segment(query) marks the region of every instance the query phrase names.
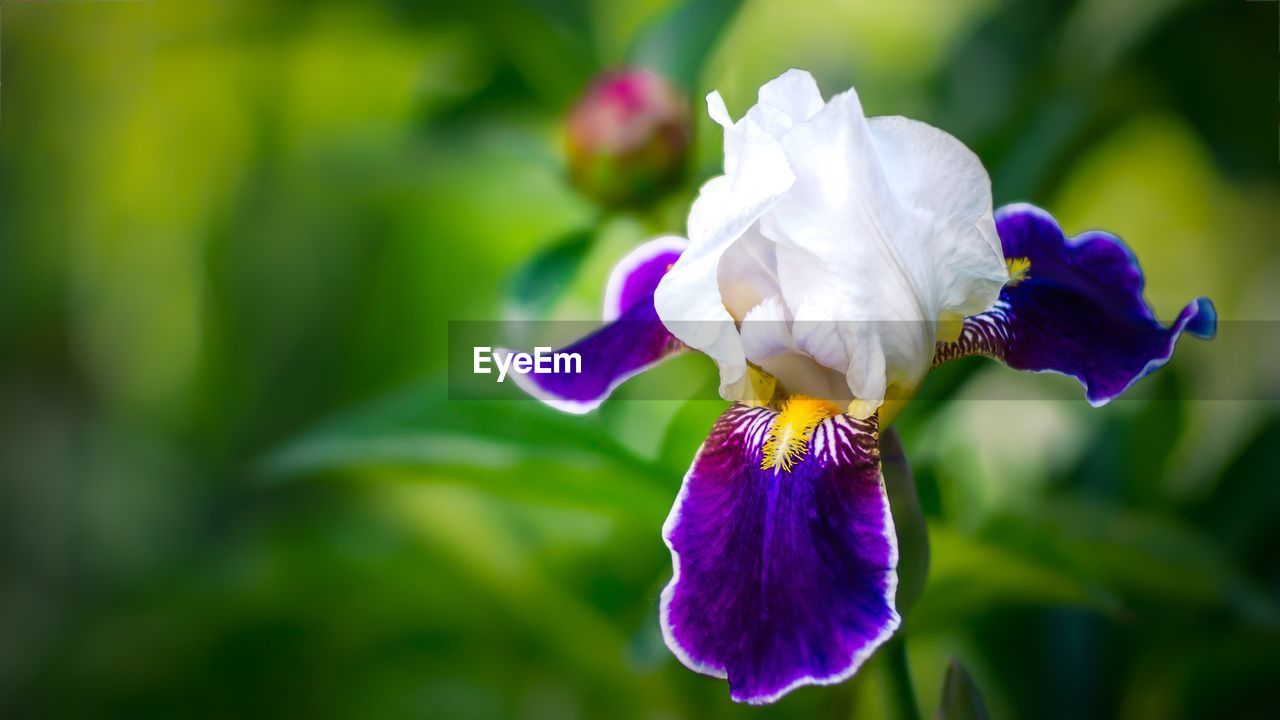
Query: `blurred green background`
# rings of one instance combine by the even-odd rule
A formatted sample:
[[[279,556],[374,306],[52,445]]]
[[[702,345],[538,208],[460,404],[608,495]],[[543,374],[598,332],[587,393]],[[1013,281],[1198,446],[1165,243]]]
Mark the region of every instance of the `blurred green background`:
[[[1100,226],[1122,235],[1143,259],[1151,302],[1163,318],[1200,293],[1214,297],[1224,323],[1216,343],[1184,342],[1171,366],[1135,388],[1134,399],[1092,410],[1071,381],[968,360],[929,378],[932,401],[911,407],[899,423],[932,534],[929,586],[905,623],[920,707],[933,713],[949,656],[964,662],[996,717],[1275,717],[1280,707],[1280,425],[1264,321],[1280,319],[1280,150],[1277,146],[1277,9],[1274,4],[1213,0],[894,2],[483,0],[463,2],[4,2],[0,33],[0,715],[5,717],[281,715],[464,718],[878,717],[881,701],[873,666],[842,687],[800,690],[766,710],[732,706],[723,683],[687,672],[662,646],[656,599],[671,570],[659,530],[689,459],[723,404],[614,400],[591,418],[560,417],[530,402],[449,402],[443,380],[448,322],[522,316],[594,319],[610,263],[654,232],[679,232],[698,183],[719,169],[719,136],[700,100],[713,87],[741,114],[762,82],[795,65],[813,71],[828,96],[856,83],[869,114],[903,114],[939,125],[975,148],[991,172],[997,204],[1027,199],[1053,211],[1070,233]],[[643,212],[602,212],[566,182],[560,122],[593,74],[629,61],[653,64],[689,91],[697,128],[689,181]],[[710,362],[690,355],[643,383],[712,378]],[[993,400],[992,383],[1016,383],[1019,400]]]

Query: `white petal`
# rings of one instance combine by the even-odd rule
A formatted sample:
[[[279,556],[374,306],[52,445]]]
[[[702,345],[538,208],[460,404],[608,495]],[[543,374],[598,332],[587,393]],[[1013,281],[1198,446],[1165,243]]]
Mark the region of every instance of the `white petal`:
[[[777,197],[790,188],[795,178],[781,144],[756,124],[745,119],[733,129],[741,131],[742,155],[735,170],[713,179],[704,185],[691,209],[688,222],[689,238],[695,249],[700,244],[727,243],[742,235],[759,217]]]
[[[989,177],[979,158],[955,137],[925,123],[897,116],[872,118],[869,123],[886,176],[900,202],[919,216],[934,218],[935,230],[924,236],[928,257],[935,268],[946,271],[934,273],[936,301],[940,311],[970,315],[985,311],[994,303],[1008,274],[992,213],[993,203]]]
[[[728,248],[720,259],[717,271],[717,278],[723,305],[736,320],[741,321],[754,308],[768,298],[781,293],[778,280],[775,243],[761,234],[758,224],[750,228]]]
[[[749,109],[744,119],[755,123],[775,138],[781,138],[794,127],[807,121],[823,107],[824,103],[815,81],[809,73],[792,69],[759,88],[758,104]]]
[[[746,357],[755,364],[760,364],[775,356],[790,352],[801,352],[791,334],[790,323],[785,306],[779,296],[773,296],[765,300],[750,310],[743,319],[741,326],[741,338]]]
[[[774,357],[761,364],[761,368],[775,378],[786,394],[800,394],[828,400],[842,407],[846,406],[853,398],[842,373],[819,364],[805,353],[785,353]]]
[[[722,97],[716,90],[707,95],[706,99],[709,117],[723,128],[723,136],[724,158],[723,167],[726,174],[736,172],[738,161],[742,148],[744,132],[744,128],[739,124],[734,123],[729,113]]]
[[[704,185],[691,210],[688,229],[691,244],[661,282],[655,295],[655,305],[660,318],[670,331],[684,343],[712,357],[719,364],[722,389],[736,382],[745,374],[746,365],[733,317],[724,306],[717,280],[720,258],[792,184],[794,178],[779,142],[748,118],[725,133],[741,131],[743,152],[733,172],[713,179]]]
[[[708,112],[724,129],[725,175],[706,183],[689,216],[690,247],[663,280],[654,299],[660,316],[676,337],[713,357],[720,366],[722,394],[743,383],[749,359],[775,375],[786,392],[818,393],[831,400],[858,399],[862,408],[878,406],[888,396],[910,395],[930,367],[938,318],[980,312],[992,305],[1007,275],[994,223],[989,179],[978,158],[956,139],[928,125],[900,118],[865,119],[857,94],[851,90],[825,104],[811,75],[792,69],[760,88],[758,103],[735,124],[718,94],[708,95]]]
[[[734,123],[728,111],[725,103],[718,91],[713,91],[706,96],[706,101],[708,108],[708,113],[712,120],[725,129],[732,127]]]
[[[822,109],[824,102],[817,84],[811,74],[805,71],[793,68],[761,87],[758,94],[759,104],[781,110],[790,120],[791,126],[798,125],[810,119]]]
[[[852,91],[837,96],[812,119],[788,133],[781,141],[797,179],[792,191],[778,202],[761,222],[764,233],[779,243],[776,260],[785,303],[795,311],[795,339],[803,350],[828,367],[846,367],[850,390],[860,399],[880,403],[890,383],[914,389],[930,366],[937,318],[945,310],[995,301],[1004,272],[998,241],[984,232],[991,214],[989,180],[972,153],[941,131],[911,121],[868,124],[856,94]],[[943,179],[945,173],[956,173],[957,179]]]
[[[724,169],[726,174],[737,173],[740,156],[751,149],[743,147],[747,143],[748,125],[778,139],[796,125],[808,120],[825,105],[816,83],[810,74],[804,71],[792,69],[762,86],[758,93],[759,103],[749,109],[742,119],[735,124],[722,97],[716,90],[706,96],[709,117],[724,129]]]
[[[852,399],[843,374],[824,365],[802,350],[794,339],[789,313],[780,297],[772,296],[754,308],[744,318],[741,328],[742,342],[747,358],[773,376],[787,393],[796,393],[829,399],[843,405]]]

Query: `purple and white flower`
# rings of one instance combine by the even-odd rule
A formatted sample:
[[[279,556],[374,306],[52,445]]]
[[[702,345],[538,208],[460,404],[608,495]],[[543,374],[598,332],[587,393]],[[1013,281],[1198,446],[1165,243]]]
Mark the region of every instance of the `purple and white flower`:
[[[897,542],[880,467],[879,433],[937,363],[968,355],[989,355],[1019,370],[1059,372],[1078,378],[1092,404],[1104,404],[1168,360],[1181,331],[1211,338],[1217,322],[1212,304],[1204,297],[1189,304],[1168,328],[1157,321],[1143,297],[1143,279],[1135,258],[1118,238],[1098,231],[1068,239],[1047,212],[1020,204],[993,213],[989,177],[977,157],[955,138],[929,125],[903,118],[865,118],[853,89],[824,102],[810,74],[793,70],[761,87],[758,104],[733,123],[717,93],[707,97],[711,115],[725,130],[725,173],[705,184],[689,215],[688,238],[660,238],[638,248],[621,261],[609,281],[602,329],[564,349],[582,356],[582,375],[524,375],[519,381],[528,392],[563,411],[586,412],[599,405],[619,383],[675,353],[694,348],[718,363],[721,395],[731,402],[692,461],[662,534],[672,553],[674,576],[662,594],[661,623],[667,645],[691,670],[728,679],[733,700],[768,704],[800,685],[836,683],[850,676],[901,623],[895,606]]]

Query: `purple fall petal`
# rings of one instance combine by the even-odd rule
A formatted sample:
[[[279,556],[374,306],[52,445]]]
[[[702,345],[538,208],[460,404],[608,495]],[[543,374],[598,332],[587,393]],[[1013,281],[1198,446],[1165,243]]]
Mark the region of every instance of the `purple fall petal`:
[[[1216,312],[1208,298],[1198,298],[1187,305],[1168,328],[1160,324],[1143,298],[1144,279],[1136,258],[1118,237],[1102,232],[1090,232],[1068,239],[1049,213],[1029,205],[1012,205],[997,211],[997,226],[1006,259],[1024,258],[1031,262],[1027,277],[1004,288],[994,309],[968,319],[957,342],[938,344],[934,365],[962,356],[978,354],[998,358],[1017,370],[1058,372],[1075,377],[1084,385],[1089,403],[1101,406],[1118,396],[1131,385],[1167,362],[1182,331],[1204,338],[1212,337],[1216,328]]]
[[[622,383],[684,348],[659,320],[650,295],[646,300],[635,304],[618,318],[591,334],[556,352],[578,354],[581,359],[581,373],[512,374],[513,379],[528,394],[561,411],[577,414],[584,414],[596,408]],[[502,354],[511,352],[501,349]]]
[[[582,414],[597,408],[621,383],[685,348],[666,328],[658,317],[653,303],[653,294],[661,278],[679,256],[688,242],[680,238],[666,237],[648,242],[634,249],[616,265],[606,286],[604,308],[605,326],[557,352],[578,354],[581,359],[581,373],[512,374],[514,380],[526,393],[563,412]]]
[[[663,237],[648,242],[634,249],[616,265],[605,288],[603,318],[607,323],[617,319],[628,309],[640,302],[652,303],[652,296],[662,278],[679,257],[688,244],[686,239],[675,237]]]
[[[815,428],[807,454],[790,470],[761,469],[764,441],[777,412],[735,404],[720,418],[694,460],[663,531],[672,555],[675,575],[662,594],[661,622],[666,643],[685,665],[698,672],[729,679],[731,699],[754,704],[771,703],[799,685],[836,683],[851,676],[872,652],[893,633],[900,621],[894,606],[897,556],[896,538],[880,472],[875,421],[861,422],[842,415],[824,420]]]

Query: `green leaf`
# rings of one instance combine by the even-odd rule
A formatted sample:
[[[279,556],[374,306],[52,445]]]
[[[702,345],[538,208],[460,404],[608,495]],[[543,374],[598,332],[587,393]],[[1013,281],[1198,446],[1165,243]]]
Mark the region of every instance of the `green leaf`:
[[[668,426],[659,454],[659,464],[677,477],[683,476],[689,468],[697,451],[704,441],[720,415],[725,412],[728,406],[725,402],[718,400],[690,400],[677,413]]]
[[[896,604],[898,611],[905,617],[924,589],[928,574],[930,554],[928,532],[920,505],[913,474],[896,430],[891,427],[881,432],[880,445],[882,472],[898,539],[899,559]]]
[[[987,540],[966,535],[944,525],[931,525],[931,573],[929,582],[913,610],[911,626],[914,633],[958,625],[976,613],[1003,606],[1023,605],[1075,606],[1089,608],[1105,614],[1116,615],[1122,610],[1119,601],[1101,586],[1089,583],[1072,574],[1044,563],[1015,547],[1006,548]]]
[[[696,88],[704,63],[722,32],[730,23],[741,4],[741,0],[685,0],[653,20],[638,33],[628,53],[628,63],[659,72],[676,85],[691,92]]]
[[[940,705],[934,720],[987,720],[988,714],[979,691],[969,674],[959,662],[952,657],[948,664],[943,686]]]
[[[920,712],[908,661],[905,636],[900,632],[889,639],[875,655],[876,672],[881,688],[881,695],[884,706],[884,715],[891,720],[920,720]]]
[[[570,286],[575,275],[582,266],[596,234],[594,228],[585,228],[564,235],[536,254],[516,271],[511,280],[507,306],[507,316],[517,320],[531,320],[543,318]]]
[[[1016,546],[1033,556],[1042,567],[1053,567],[1086,583],[1106,586],[1130,604],[1175,605],[1197,608],[1218,607],[1230,609],[1245,621],[1274,633],[1280,633],[1280,606],[1255,585],[1210,538],[1174,520],[1159,515],[1121,510],[1088,499],[1066,496],[1017,515],[1004,515],[994,521],[983,533],[989,541],[1008,547]]]
[[[595,418],[568,416],[525,398],[502,401],[450,401],[443,383],[435,381],[406,389],[319,426],[272,452],[259,466],[266,483],[286,482],[329,472],[389,467],[417,471],[417,477],[427,482],[463,483],[516,499],[591,509],[635,518],[646,522],[663,517],[673,497],[667,476],[653,464],[633,454],[600,428]]]
[[[490,502],[463,491],[440,488],[422,488],[387,486],[381,498],[388,516],[396,518],[404,530],[441,551],[455,562],[461,575],[493,602],[508,627],[533,635],[550,658],[580,669],[598,682],[621,686],[613,688],[615,692],[628,692],[638,684],[655,691],[654,678],[633,678],[627,673],[625,649],[628,639],[619,626],[582,598],[571,593],[546,572],[530,548],[529,538],[514,527],[512,521],[495,512]],[[566,627],[576,628],[574,633],[561,632]]]
[[[1170,519],[1116,509],[1088,500],[1067,496],[1054,498],[1050,504],[995,517],[974,537],[962,535],[944,526],[932,526],[933,571],[931,580],[912,617],[913,629],[958,623],[970,614],[1007,604],[1068,605],[1083,607],[1114,616],[1125,615],[1133,606],[1208,608],[1226,608],[1257,629],[1280,635],[1280,607],[1259,588],[1212,541]]]

